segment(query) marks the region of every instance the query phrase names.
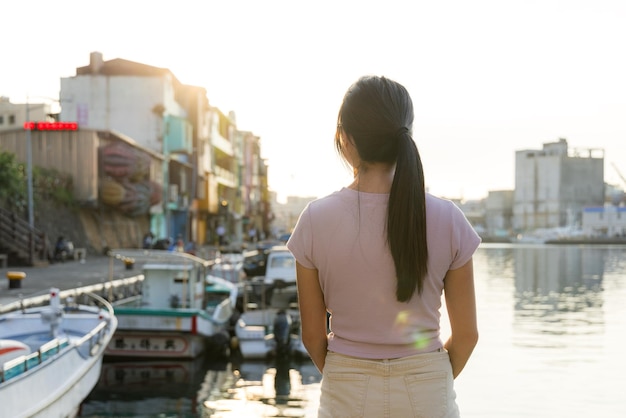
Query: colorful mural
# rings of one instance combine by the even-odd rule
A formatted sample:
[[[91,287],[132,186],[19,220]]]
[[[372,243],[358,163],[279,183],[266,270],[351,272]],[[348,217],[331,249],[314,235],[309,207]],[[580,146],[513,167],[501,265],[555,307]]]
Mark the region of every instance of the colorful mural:
[[[100,178],[99,196],[102,203],[114,208],[129,216],[136,216],[148,213],[151,206],[161,202],[162,198],[162,189],[160,185],[150,179],[150,167],[151,159],[148,154],[120,141],[110,143],[99,148]]]

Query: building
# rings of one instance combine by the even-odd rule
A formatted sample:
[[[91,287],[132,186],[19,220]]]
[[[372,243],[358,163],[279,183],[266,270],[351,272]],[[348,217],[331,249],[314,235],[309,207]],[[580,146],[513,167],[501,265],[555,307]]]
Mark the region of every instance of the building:
[[[596,207],[588,207],[584,208],[582,216],[582,231],[584,236],[591,237],[614,238],[622,238],[626,237],[626,207],[622,206],[607,205]]]
[[[498,190],[496,191],[489,191],[485,203],[485,234],[484,239],[506,239],[512,235],[512,229],[514,190]]]
[[[303,211],[307,204],[316,199],[316,197],[310,197],[288,196],[285,203],[278,203],[276,194],[274,192],[272,201],[274,202],[273,209],[274,218],[272,231],[272,235],[276,237],[280,236],[280,235],[292,232],[292,231],[296,224],[302,211]]]
[[[268,195],[263,191],[267,189],[267,161],[261,157],[261,139],[251,132],[239,131],[241,143],[241,156],[240,160],[242,164],[240,187],[241,205],[242,205],[241,212],[243,214],[242,227],[244,234],[244,238],[249,241],[256,241],[270,235],[269,214],[269,206]]]
[[[32,136],[33,166],[54,168],[73,177],[74,195],[82,204],[95,209],[94,213],[103,229],[133,230],[129,240],[117,243],[127,245],[141,245],[135,230],[141,228],[140,235],[151,231],[156,239],[182,236],[184,240],[202,244],[217,243],[216,228],[220,225],[225,227],[229,244],[241,244],[248,229],[252,224],[261,231],[270,232],[271,208],[267,187],[268,164],[261,157],[260,138],[252,133],[238,131],[234,111],[226,114],[216,107],[210,105],[205,88],[182,84],[169,70],[121,59],[104,61],[101,53],[95,52],[90,55],[89,65],[76,68],[76,76],[61,78],[60,113],[52,113],[53,105],[40,103],[20,104],[12,103],[6,98],[0,99],[0,142],[2,149],[15,153],[19,161],[24,161],[28,153],[24,138]],[[75,125],[74,130],[25,131],[24,124],[27,120]],[[114,239],[102,239],[97,248],[110,244]]]
[[[55,105],[49,102],[23,103],[12,103],[8,97],[1,96],[0,99],[0,132],[18,129],[22,129],[25,122],[30,121],[40,121],[53,122],[57,120],[59,111],[55,111]],[[46,98],[47,101],[55,100]]]
[[[101,53],[92,52],[89,65],[76,68],[76,76],[61,78],[61,121],[74,120],[83,128],[123,135],[145,148],[163,155],[162,177],[158,180],[163,191],[163,202],[150,208],[150,229],[158,237],[171,237],[182,236],[185,240],[202,244],[218,242],[215,232],[219,225],[225,226],[230,243],[242,242],[246,210],[255,205],[262,208],[262,194],[257,190],[247,195],[247,208],[242,203],[241,180],[257,178],[260,173],[268,170],[256,164],[243,164],[245,140],[251,133],[238,133],[234,111],[227,114],[210,105],[204,88],[182,84],[170,70],[121,59],[104,61]],[[260,159],[260,148],[253,148],[254,156],[245,154],[249,161]]]
[[[148,150],[164,155],[162,177],[155,179],[163,192],[163,201],[150,208],[150,230],[159,238],[182,236],[190,239],[188,218],[194,193],[191,189],[195,166],[192,160],[193,144],[192,140],[193,126],[188,118],[190,112],[183,105],[188,99],[188,91],[169,70],[120,59],[104,61],[101,53],[92,52],[89,65],[76,68],[76,76],[61,78],[60,100],[62,104],[60,121],[77,121],[80,128],[122,135]],[[118,149],[104,150],[103,158],[110,160],[110,165],[115,165],[116,159],[133,158]],[[112,182],[123,184],[124,180],[114,178],[109,183],[112,190],[115,186]]]
[[[540,228],[551,228],[581,225],[583,208],[589,206],[602,206],[604,202],[604,151],[600,149],[569,149],[566,139],[559,139],[558,143],[544,143],[542,150],[522,150],[516,152],[514,203],[513,210],[513,226],[516,232],[530,231]]]

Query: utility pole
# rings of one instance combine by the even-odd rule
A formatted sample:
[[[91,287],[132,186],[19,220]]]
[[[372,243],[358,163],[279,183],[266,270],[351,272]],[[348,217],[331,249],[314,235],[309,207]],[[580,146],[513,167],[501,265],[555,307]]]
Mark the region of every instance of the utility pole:
[[[34,227],[34,212],[33,189],[33,173],[32,150],[32,144],[31,129],[27,129],[26,132],[27,170],[27,184],[28,206],[28,220],[30,228],[33,229]],[[30,122],[29,102],[29,98],[27,94],[26,103],[26,123]]]

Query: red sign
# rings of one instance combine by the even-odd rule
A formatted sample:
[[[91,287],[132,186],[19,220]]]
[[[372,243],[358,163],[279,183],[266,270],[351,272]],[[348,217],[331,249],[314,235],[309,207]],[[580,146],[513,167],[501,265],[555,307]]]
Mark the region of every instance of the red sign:
[[[74,131],[78,130],[78,123],[74,122],[34,122],[30,121],[24,123],[24,130],[51,131]]]

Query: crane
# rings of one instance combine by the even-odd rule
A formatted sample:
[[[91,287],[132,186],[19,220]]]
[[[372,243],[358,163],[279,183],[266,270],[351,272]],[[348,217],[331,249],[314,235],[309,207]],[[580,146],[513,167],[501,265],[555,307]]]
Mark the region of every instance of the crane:
[[[613,167],[624,184],[625,187],[626,185],[626,179],[622,174],[615,163],[613,162],[611,163]]]

